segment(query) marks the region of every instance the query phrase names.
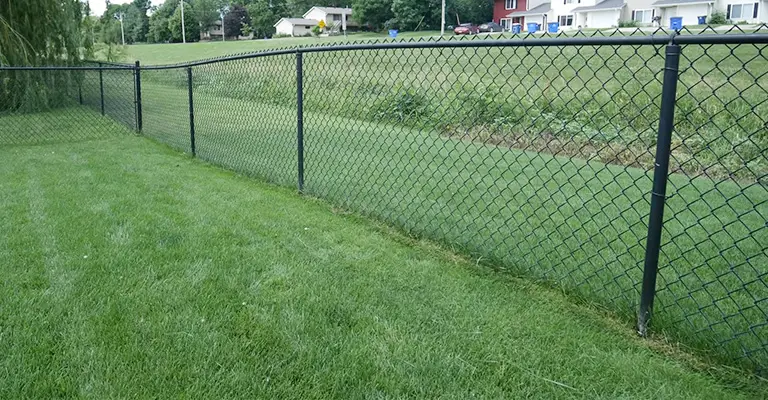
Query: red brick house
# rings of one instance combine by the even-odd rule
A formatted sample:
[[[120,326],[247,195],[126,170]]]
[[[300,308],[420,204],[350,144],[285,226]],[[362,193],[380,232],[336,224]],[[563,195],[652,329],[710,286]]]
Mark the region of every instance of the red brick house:
[[[509,17],[508,15],[513,12],[527,11],[527,0],[494,0],[494,6],[493,21],[504,27],[505,31],[510,31],[512,23],[519,23],[525,27],[525,17]]]

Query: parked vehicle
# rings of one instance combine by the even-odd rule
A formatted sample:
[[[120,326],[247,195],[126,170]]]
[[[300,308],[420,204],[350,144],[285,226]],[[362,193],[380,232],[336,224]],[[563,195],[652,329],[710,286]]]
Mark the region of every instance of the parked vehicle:
[[[503,32],[504,28],[500,25],[493,22],[488,22],[490,23],[485,23],[479,26],[478,29],[479,32],[487,33],[490,32]]]
[[[479,30],[477,26],[473,24],[469,23],[465,23],[458,26],[454,29],[454,33],[457,35],[466,35],[475,34],[479,33]]]

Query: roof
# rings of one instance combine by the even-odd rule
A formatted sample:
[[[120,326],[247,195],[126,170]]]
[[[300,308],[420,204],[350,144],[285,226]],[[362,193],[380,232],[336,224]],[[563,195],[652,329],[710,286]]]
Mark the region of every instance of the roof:
[[[319,24],[318,20],[298,18],[282,18],[278,21],[272,26],[275,27],[279,24],[284,21],[291,23],[291,25],[308,26],[315,26]]]
[[[544,14],[548,13],[551,9],[550,3],[545,3],[531,9],[525,11],[521,11],[513,12],[507,15],[507,17],[514,17],[534,15]]]
[[[592,11],[609,10],[613,10],[622,8],[626,5],[625,0],[605,0],[593,6],[578,7],[572,10],[572,12],[585,12]]]
[[[714,3],[714,0],[660,0],[652,4],[655,6],[671,6],[682,5],[703,4],[709,4]]]
[[[320,7],[314,6],[304,14],[305,18],[313,9],[317,9],[327,14],[352,14],[353,9],[349,8],[327,7]]]

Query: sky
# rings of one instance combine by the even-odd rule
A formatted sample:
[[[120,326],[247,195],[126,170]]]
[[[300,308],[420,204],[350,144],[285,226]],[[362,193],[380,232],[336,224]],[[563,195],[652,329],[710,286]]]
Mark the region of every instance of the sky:
[[[92,15],[97,16],[101,16],[104,12],[106,8],[106,0],[87,0],[90,6]],[[122,4],[129,3],[133,0],[110,0],[110,3],[115,4]],[[150,5],[158,5],[162,4],[165,0],[152,0]]]

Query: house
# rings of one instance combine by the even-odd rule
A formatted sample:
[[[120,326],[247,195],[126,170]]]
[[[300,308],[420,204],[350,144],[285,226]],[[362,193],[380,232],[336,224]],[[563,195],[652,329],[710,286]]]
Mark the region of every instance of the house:
[[[588,0],[552,0],[546,3],[533,4],[533,0],[495,0],[494,21],[507,28],[516,23],[521,23],[526,30],[528,22],[537,22],[544,28],[548,22],[558,22],[560,29],[593,28],[607,28],[618,27],[620,21],[634,21],[640,26],[651,26],[655,18],[659,17],[661,26],[670,27],[670,18],[681,17],[684,25],[697,25],[700,16],[710,17],[714,11],[726,12],[726,18],[734,22],[759,23],[768,23],[768,0]]]
[[[222,21],[219,20],[214,22],[212,26],[206,31],[202,31],[200,35],[201,35],[200,40],[221,40],[224,34]]]
[[[573,21],[571,25],[564,25],[561,18],[561,26],[567,27],[570,26],[594,28],[605,28],[618,27],[619,22],[622,18],[627,4],[625,0],[603,0],[591,5],[585,5],[578,7],[572,9]],[[587,4],[590,0],[582,0]]]
[[[521,24],[523,30],[527,30],[527,24],[534,22],[545,26],[547,21],[546,18],[551,9],[551,4],[549,1],[533,0],[495,0],[494,5],[494,15],[493,20],[500,25],[506,30],[511,30],[512,24]]]
[[[511,30],[512,24],[518,23],[522,25],[524,24],[524,16],[509,17],[509,14],[516,11],[518,12],[527,10],[527,0],[495,0],[494,3],[493,22],[497,23],[503,27],[505,31]]]
[[[200,40],[221,40],[225,39],[224,36],[223,24],[221,20],[216,20],[213,24],[209,29],[200,33]],[[227,41],[231,39],[240,40],[249,40],[254,38],[252,33],[246,36],[241,35],[236,38],[226,38]]]
[[[325,21],[326,26],[344,31],[348,29],[353,30],[357,30],[360,25],[353,20],[351,20],[352,10],[351,8],[326,7],[320,7],[314,6],[303,15],[303,19],[321,20]]]
[[[276,30],[276,34],[294,36],[304,36],[311,35],[312,28],[318,25],[320,21],[315,19],[295,18],[281,18],[278,22],[273,25]]]

